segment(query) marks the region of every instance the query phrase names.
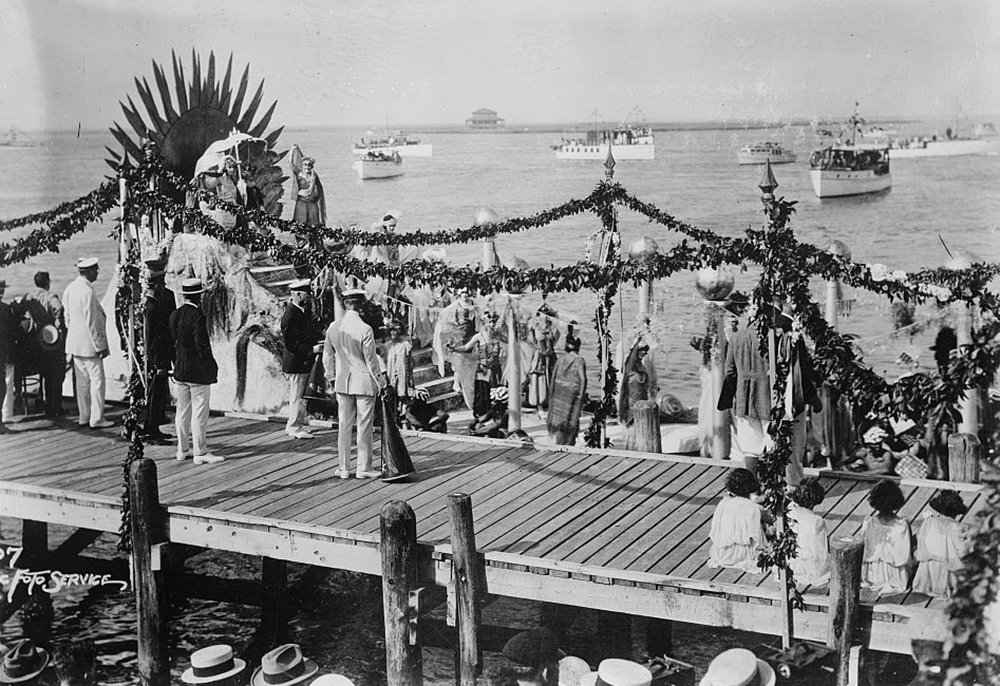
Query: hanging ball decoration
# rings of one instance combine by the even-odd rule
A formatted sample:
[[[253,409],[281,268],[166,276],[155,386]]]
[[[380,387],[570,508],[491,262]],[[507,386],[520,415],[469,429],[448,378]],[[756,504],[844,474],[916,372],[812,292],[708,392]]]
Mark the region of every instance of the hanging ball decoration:
[[[643,236],[631,242],[628,252],[628,260],[644,265],[650,263],[661,252],[658,243],[652,238],[647,236]]]
[[[715,301],[725,300],[733,290],[735,282],[735,276],[731,269],[724,267],[715,268],[707,267],[698,271],[695,284],[698,291],[706,300]]]
[[[953,250],[950,259],[943,265],[947,268],[955,270],[962,270],[971,268],[974,264],[983,262],[979,256],[964,249]],[[970,284],[972,290],[982,289],[986,285],[981,279]]]
[[[494,210],[492,208],[484,207],[477,212],[474,222],[474,226],[479,227],[485,227],[495,225],[501,221],[499,214]]]
[[[850,249],[846,243],[838,239],[830,240],[825,247],[825,251],[833,255],[842,257],[850,261],[852,254]]]

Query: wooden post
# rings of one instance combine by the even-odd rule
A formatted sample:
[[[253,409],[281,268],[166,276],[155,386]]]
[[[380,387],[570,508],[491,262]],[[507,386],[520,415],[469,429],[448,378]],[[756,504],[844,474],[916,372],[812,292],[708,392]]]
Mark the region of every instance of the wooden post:
[[[48,541],[47,522],[24,520],[22,524],[22,530],[21,545],[23,549],[18,566],[22,568],[29,568],[35,566],[42,566],[47,563],[46,558],[48,554]]]
[[[964,396],[960,404],[962,419],[958,429],[958,433],[963,433],[977,435],[979,430],[979,394],[977,388],[969,388]],[[971,344],[971,322],[972,318],[969,305],[962,303],[954,303],[952,307],[957,308],[956,325],[956,338],[958,347]]]
[[[948,445],[949,480],[958,482],[979,483],[980,479],[980,468],[981,446],[979,439],[974,434],[964,433],[957,433],[949,436]]]
[[[639,616],[631,616],[632,659],[644,664],[654,657],[673,654],[672,633],[672,626],[670,621]]]
[[[132,544],[133,587],[136,593],[138,625],[138,667],[140,682],[143,686],[168,686],[170,679],[166,614],[165,580],[162,573],[152,570],[152,546],[167,541],[158,494],[157,470],[153,460],[145,458],[132,462],[129,471],[130,524]]]
[[[848,686],[850,673],[850,654],[859,605],[859,601],[864,544],[860,538],[842,536],[831,539],[830,544],[831,557],[831,573],[827,646],[836,650],[838,658],[837,677],[837,686]]]
[[[452,575],[456,597],[456,622],[458,633],[458,668],[456,672],[456,685],[461,686],[475,686],[477,677],[482,674],[482,655],[478,641],[478,635],[481,625],[481,605],[482,597],[481,580],[483,576],[482,562],[476,550],[472,505],[470,495],[455,493],[448,496],[448,501],[451,530],[451,543],[453,552]]]
[[[648,280],[644,280],[640,282],[638,289],[639,303],[639,313],[648,315],[651,305],[652,295],[651,282]]]
[[[521,359],[520,344],[518,339],[516,315],[517,295],[509,294],[510,309],[508,321],[508,363],[507,367],[508,403],[508,420],[507,427],[509,433],[521,429],[522,400],[521,393]]]
[[[248,663],[256,664],[265,653],[282,643],[285,626],[282,616],[287,585],[287,561],[268,557],[261,557],[261,589],[260,598],[261,618],[250,645],[244,656]]]
[[[496,263],[495,257],[496,255],[494,241],[493,239],[483,240],[483,251],[482,264],[484,270],[494,267]]]
[[[727,348],[725,310],[713,303],[709,305],[714,311],[716,326],[716,335],[712,353],[711,371],[713,387],[721,390],[724,379]],[[714,409],[712,415],[712,438],[711,457],[715,459],[728,459],[731,451],[731,444],[730,411]],[[718,404],[713,400],[713,409]]]
[[[659,408],[653,400],[639,400],[632,404],[631,410],[633,419],[632,425],[628,430],[632,432],[632,439],[628,442],[635,451],[660,454],[662,451],[659,416]]]
[[[405,502],[394,500],[383,505],[380,514],[380,524],[384,618],[386,642],[386,673],[388,686],[423,686],[421,649],[415,632],[411,633],[411,616],[410,595],[415,589],[417,572],[416,553],[416,527],[415,516],[410,506]]]

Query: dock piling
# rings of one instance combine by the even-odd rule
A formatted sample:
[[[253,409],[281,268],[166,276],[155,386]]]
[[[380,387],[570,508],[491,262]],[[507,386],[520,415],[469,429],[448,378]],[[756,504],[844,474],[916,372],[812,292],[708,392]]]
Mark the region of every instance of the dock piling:
[[[456,620],[458,635],[458,668],[456,672],[456,685],[461,686],[475,686],[477,677],[482,674],[482,655],[478,640],[481,625],[482,585],[483,574],[481,570],[482,561],[476,550],[471,498],[468,494],[455,493],[448,495],[448,503],[451,528],[451,542],[453,554],[453,580],[456,597]]]
[[[412,622],[411,591],[415,590],[417,578],[417,566],[416,521],[412,508],[405,502],[394,500],[385,504],[380,511],[381,559],[385,633],[386,641],[386,673],[388,686],[422,686],[422,655],[418,636],[412,636]]]
[[[160,507],[156,466],[152,459],[144,458],[132,463],[129,470],[130,522],[132,545],[133,586],[137,602],[138,632],[138,669],[141,686],[168,686],[170,682],[168,647],[167,604],[164,571],[154,571],[152,549],[154,545],[166,542],[162,511]]]
[[[958,433],[948,436],[948,474],[951,481],[971,483],[980,483],[980,460],[982,449],[979,439],[974,434],[964,433]]]
[[[659,416],[659,408],[655,401],[649,400],[639,400],[632,404],[633,424],[629,430],[633,432],[633,448],[638,451],[657,454],[662,453]]]
[[[831,572],[827,646],[836,650],[838,658],[837,675],[837,686],[847,686],[850,682],[850,673],[852,640],[858,617],[858,610],[860,603],[860,589],[864,544],[860,538],[843,536],[831,539],[830,550],[832,559]]]

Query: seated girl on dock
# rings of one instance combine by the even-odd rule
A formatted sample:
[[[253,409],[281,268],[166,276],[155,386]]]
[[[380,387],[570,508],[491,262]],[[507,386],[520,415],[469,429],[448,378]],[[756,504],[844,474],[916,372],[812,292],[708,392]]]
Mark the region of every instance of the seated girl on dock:
[[[713,515],[710,533],[711,544],[708,565],[711,569],[722,567],[736,569],[749,573],[761,573],[757,563],[759,550],[764,542],[761,509],[749,497],[759,490],[759,482],[752,472],[744,468],[735,468],[726,475],[726,487],[728,494],[717,506]]]
[[[968,552],[969,527],[957,520],[969,510],[955,490],[941,490],[929,502],[931,510],[923,514],[924,519],[917,534],[916,560],[918,564],[913,583],[913,591],[933,596],[949,596],[955,587],[955,572],[963,567],[962,558]]]
[[[865,518],[861,532],[864,543],[862,585],[884,595],[902,593],[908,590],[913,559],[912,552],[912,536],[909,522],[896,514],[906,502],[901,489],[894,481],[883,479],[869,492],[868,500],[875,512]]]
[[[826,493],[816,477],[808,477],[802,480],[791,496],[792,502],[788,513],[789,526],[796,535],[798,549],[795,557],[789,560],[789,566],[798,585],[826,585],[830,579],[829,544],[827,527],[823,517],[812,510],[823,501]]]

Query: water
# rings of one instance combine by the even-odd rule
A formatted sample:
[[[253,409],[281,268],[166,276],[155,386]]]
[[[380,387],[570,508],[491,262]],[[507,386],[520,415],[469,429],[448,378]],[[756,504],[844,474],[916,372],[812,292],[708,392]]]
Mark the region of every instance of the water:
[[[900,160],[893,163],[894,187],[880,195],[819,201],[810,190],[806,160],[814,139],[806,130],[792,129],[740,132],[707,130],[658,132],[655,162],[619,162],[614,176],[634,194],[690,224],[731,237],[763,222],[757,185],[762,169],[735,165],[735,150],[751,140],[777,140],[797,150],[800,162],[775,167],[779,195],[799,202],[791,223],[799,239],[821,245],[833,237],[847,242],[855,259],[908,270],[941,265],[947,258],[939,239],[991,261],[1000,261],[996,224],[1000,211],[1000,156]],[[281,149],[295,143],[315,158],[326,192],[330,219],[367,227],[390,209],[401,210],[400,230],[467,228],[480,207],[491,206],[507,218],[532,214],[588,194],[603,176],[601,162],[557,161],[550,147],[559,134],[530,133],[478,134],[437,133],[424,137],[435,145],[433,159],[407,158],[405,177],[360,183],[351,167],[350,144],[362,131],[331,129],[289,130],[282,134]],[[353,575],[295,568],[291,582],[289,638],[299,641],[325,667],[346,673],[361,683],[384,683],[378,586]],[[0,217],[10,218],[46,209],[89,192],[109,174],[103,146],[114,146],[109,133],[51,134],[40,148],[0,149]],[[99,640],[103,684],[134,681],[134,619],[131,599],[106,590],[64,592],[55,597],[55,640],[89,637]],[[660,383],[688,405],[697,404],[699,358],[687,341],[702,332],[702,301],[693,289],[693,276],[686,273],[656,284],[654,326],[660,335]],[[868,363],[891,375],[898,373],[892,362],[910,344],[924,367],[932,366],[928,346],[947,315],[928,305],[918,308],[917,319],[928,324],[913,337],[893,337],[887,301],[847,289],[856,304],[841,329],[860,334]],[[112,215],[51,253],[2,270],[11,297],[29,290],[34,271],[49,270],[57,293],[75,276],[74,262],[80,255],[98,255],[105,266],[96,285],[101,293],[108,286],[116,253]],[[194,599],[186,603],[172,626],[176,678],[194,648],[220,639],[245,647],[256,626],[258,610]],[[527,233],[497,239],[501,258],[516,254],[533,266],[568,264],[583,258],[585,238],[600,226],[595,217],[583,214]],[[753,648],[760,637],[701,629],[678,631],[678,657],[705,666],[715,653],[736,642]],[[190,562],[198,572],[250,577],[260,572],[255,559],[209,553]],[[576,314],[583,324],[584,355],[593,360],[593,332],[588,323],[597,297],[586,293],[552,295],[555,308]],[[651,235],[666,250],[679,239],[623,210],[620,216],[624,245],[642,235]],[[450,651],[425,650],[427,684],[452,683]],[[516,604],[497,610],[502,620],[528,626],[537,621],[537,608]],[[636,308],[636,294],[628,287],[622,293],[619,328],[630,329]],[[482,246],[446,246],[450,261],[459,264],[478,260]],[[16,622],[4,626],[0,641],[11,641],[23,628]],[[931,123],[901,127],[900,136],[933,130]],[[113,556],[114,536],[101,537],[98,553]],[[737,289],[752,289],[752,270],[737,275]],[[17,541],[18,531],[6,520],[1,538]],[[823,298],[823,284],[815,283],[814,295]],[[525,299],[531,308],[540,301],[534,294]],[[25,234],[26,228],[0,238]]]
[[[947,259],[939,234],[952,250],[962,248],[990,261],[1000,261],[996,224],[1000,211],[1000,155],[899,160],[893,163],[894,188],[881,194],[819,201],[812,193],[806,160],[817,139],[805,128],[748,131],[695,130],[657,132],[657,160],[618,162],[614,177],[639,198],[692,225],[730,237],[763,224],[758,187],[761,167],[737,167],[734,154],[745,142],[777,139],[799,153],[798,162],[774,167],[779,196],[799,202],[791,223],[798,239],[820,245],[834,238],[847,242],[856,260],[909,270],[942,265]],[[506,218],[533,214],[589,194],[604,175],[600,161],[558,161],[549,146],[560,137],[554,133],[432,133],[423,137],[434,145],[434,158],[406,158],[406,175],[392,179],[360,182],[352,168],[351,141],[363,133],[347,129],[290,129],[281,134],[279,149],[295,143],[315,159],[326,189],[329,220],[368,227],[390,209],[402,211],[399,230],[468,228],[479,208],[489,205]],[[8,218],[48,208],[94,189],[109,172],[104,145],[115,147],[109,133],[52,134],[39,149],[0,149],[0,217]],[[693,274],[680,274],[656,284],[654,294],[659,305],[652,324],[660,339],[660,383],[688,405],[697,405],[699,358],[687,341],[703,332],[702,301],[693,288]],[[526,233],[500,237],[496,243],[502,259],[517,254],[531,266],[564,265],[583,259],[586,237],[600,227],[596,217],[584,213]],[[36,269],[50,270],[56,293],[74,276],[77,255],[99,255],[106,266],[114,261],[113,213],[66,243],[58,254],[44,255],[3,270],[11,297],[28,289]],[[867,360],[876,370],[896,374],[893,361],[911,342],[909,337],[893,338],[889,305],[883,298],[846,289],[856,304],[840,328],[860,335]],[[596,374],[592,315],[597,296],[587,293],[553,295],[550,302],[565,314],[572,313],[582,322],[584,354]],[[643,234],[654,238],[667,250],[680,238],[630,212],[619,213],[624,246]],[[930,305],[918,308],[917,321],[932,320],[912,341],[924,367],[933,367],[927,349],[945,314]],[[619,333],[632,329],[638,301],[632,287],[625,287],[614,320]],[[449,260],[458,265],[479,260],[482,245],[446,246]],[[941,129],[940,122],[903,125],[900,136]],[[736,287],[746,292],[753,288],[753,270],[737,275]],[[105,267],[96,286],[102,293],[113,271]],[[533,309],[540,300],[536,293],[525,297],[525,307]],[[825,286],[816,282],[813,295],[822,303]],[[291,203],[286,203],[284,217],[290,217]]]

